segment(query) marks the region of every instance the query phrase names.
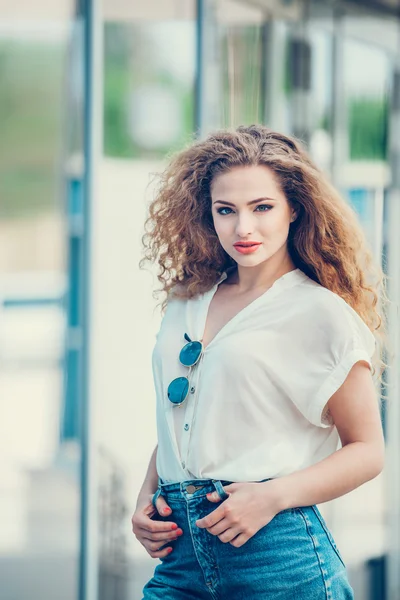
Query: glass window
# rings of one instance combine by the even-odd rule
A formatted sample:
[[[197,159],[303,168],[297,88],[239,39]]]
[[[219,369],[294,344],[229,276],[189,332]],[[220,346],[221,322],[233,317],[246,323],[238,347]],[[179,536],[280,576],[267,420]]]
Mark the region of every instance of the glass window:
[[[76,447],[61,447],[59,435],[62,412],[63,362],[65,331],[65,318],[62,301],[66,286],[65,267],[65,221],[63,201],[62,154],[65,131],[66,64],[68,59],[73,2],[65,2],[59,12],[50,6],[50,17],[32,2],[24,11],[0,3],[0,315],[0,574],[2,597],[28,600],[32,598],[70,600],[76,597],[79,529],[79,499],[78,456]]]
[[[345,90],[347,109],[347,119],[350,143],[349,152],[351,160],[385,160],[387,149],[387,132],[388,100],[387,95],[389,71],[389,61],[385,52],[369,44],[350,39],[344,43],[344,64]],[[364,69],[367,63],[369,69]]]
[[[263,33],[264,14],[261,9],[236,0],[218,0],[214,2],[204,2],[204,10],[201,16],[202,46],[200,78],[202,88],[198,90],[201,117],[199,125],[201,135],[221,127],[233,127],[243,124],[248,124],[263,121],[264,109]]]
[[[219,0],[216,13],[219,41],[221,100],[220,126],[227,127],[232,127],[260,122],[263,120],[263,76],[264,76],[262,63],[263,53],[263,13],[260,9],[232,0]]]
[[[121,600],[141,598],[141,589],[152,573],[155,562],[134,537],[129,523],[156,441],[155,399],[151,368],[151,355],[161,315],[152,300],[152,292],[158,286],[151,270],[140,270],[138,264],[142,253],[141,241],[146,214],[146,202],[152,192],[152,173],[163,171],[166,155],[182,147],[194,137],[196,42],[195,1],[149,0],[145,3],[105,3],[103,18],[104,46],[104,73],[103,154],[99,170],[99,183],[93,218],[93,313],[92,380],[96,421],[95,451],[98,462],[98,497],[97,534],[99,545],[99,600]]]
[[[163,21],[155,20],[155,11],[153,19],[125,22],[105,22],[104,29],[105,48],[104,71],[104,151],[107,156],[131,158],[161,158],[168,152],[181,147],[193,133],[194,125],[195,22],[174,19]]]

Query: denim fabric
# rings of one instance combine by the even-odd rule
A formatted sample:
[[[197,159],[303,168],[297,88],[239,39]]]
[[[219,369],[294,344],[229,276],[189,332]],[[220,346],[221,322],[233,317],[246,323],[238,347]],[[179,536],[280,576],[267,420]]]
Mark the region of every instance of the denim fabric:
[[[354,594],[348,581],[345,565],[326,523],[316,506],[289,509],[279,513],[240,548],[221,542],[218,537],[196,526],[195,522],[217,508],[220,504],[207,501],[206,494],[216,490],[221,494],[223,486],[232,482],[207,479],[198,479],[177,483],[168,484],[160,481],[154,500],[161,494],[165,497],[173,512],[168,518],[156,514],[153,519],[172,521],[183,529],[183,536],[165,545],[173,546],[173,552],[161,560],[156,567],[152,578],[143,589],[143,600],[245,600],[354,600]],[[189,485],[198,486],[192,494],[186,490]]]

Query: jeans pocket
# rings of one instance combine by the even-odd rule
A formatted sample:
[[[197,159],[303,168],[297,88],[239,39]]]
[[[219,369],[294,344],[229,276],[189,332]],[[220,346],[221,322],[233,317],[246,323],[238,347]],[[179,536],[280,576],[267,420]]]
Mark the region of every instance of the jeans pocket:
[[[346,568],[346,566],[343,558],[337,546],[332,534],[329,529],[323,517],[318,508],[314,505],[312,508],[322,527],[332,547],[333,548],[344,567]]]

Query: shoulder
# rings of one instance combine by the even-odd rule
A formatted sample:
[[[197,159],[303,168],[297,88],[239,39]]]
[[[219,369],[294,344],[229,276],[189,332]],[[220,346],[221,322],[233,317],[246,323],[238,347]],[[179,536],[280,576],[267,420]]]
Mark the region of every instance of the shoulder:
[[[322,321],[326,324],[340,324],[343,320],[346,321],[352,313],[356,314],[354,310],[337,294],[308,278],[299,290],[298,297],[298,311],[305,319],[309,318],[313,320]]]
[[[204,296],[199,294],[199,295],[191,297],[187,296],[186,286],[182,283],[178,283],[169,289],[166,301],[166,306],[164,314],[164,318],[167,317],[172,318],[178,315],[182,315],[189,306],[194,305]]]
[[[296,317],[311,334],[320,335],[334,343],[342,344],[351,342],[355,346],[364,346],[372,357],[375,347],[375,337],[367,325],[360,316],[342,297],[308,278],[304,285],[300,286],[298,308]]]

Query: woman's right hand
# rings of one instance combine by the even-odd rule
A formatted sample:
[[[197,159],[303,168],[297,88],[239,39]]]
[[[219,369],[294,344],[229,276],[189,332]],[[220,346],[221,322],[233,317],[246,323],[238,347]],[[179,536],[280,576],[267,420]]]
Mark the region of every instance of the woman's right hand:
[[[183,533],[182,529],[178,528],[177,524],[171,521],[163,521],[153,520],[154,515],[158,514],[162,517],[167,517],[173,512],[167,504],[164,498],[160,495],[157,500],[155,509],[152,503],[153,494],[149,494],[148,498],[139,498],[136,508],[131,520],[132,524],[132,530],[137,539],[144,547],[151,557],[156,558],[162,558],[168,555],[173,549],[170,545],[159,551],[159,548],[176,539]]]

